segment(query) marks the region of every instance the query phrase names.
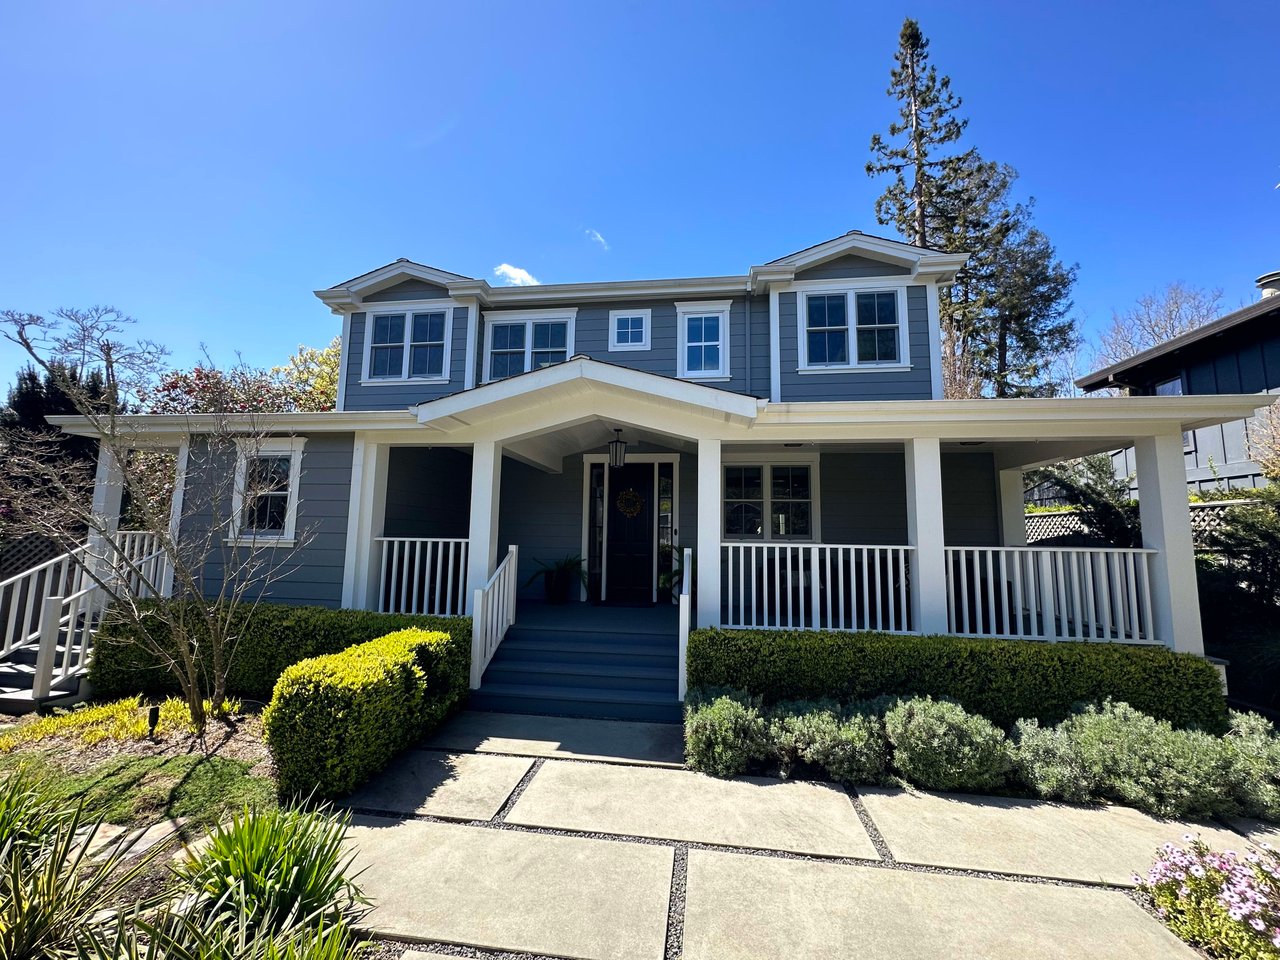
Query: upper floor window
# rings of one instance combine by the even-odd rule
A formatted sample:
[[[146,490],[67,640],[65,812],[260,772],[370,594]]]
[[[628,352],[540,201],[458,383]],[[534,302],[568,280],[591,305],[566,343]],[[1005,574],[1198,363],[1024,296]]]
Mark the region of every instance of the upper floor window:
[[[727,379],[729,375],[729,346],[728,335],[730,301],[676,303],[679,334],[678,375],[690,379]]]
[[[241,444],[238,450],[232,508],[231,540],[246,543],[294,541],[295,533],[302,451],[306,441],[302,438],[281,438]]]
[[[514,312],[486,314],[486,343],[484,367],[484,381],[499,380],[568,360],[572,350],[575,310],[568,313],[534,314]]]
[[[433,306],[429,309],[398,305],[395,312],[367,312],[366,328],[368,332],[364,381],[390,381],[407,379],[448,380],[449,348],[451,306]]]
[[[651,309],[641,310],[618,310],[610,311],[609,318],[610,331],[609,350],[613,352],[650,350]]]
[[[899,366],[905,364],[903,304],[905,297],[902,290],[854,290],[853,291],[803,293],[800,369],[851,369],[867,367]]]

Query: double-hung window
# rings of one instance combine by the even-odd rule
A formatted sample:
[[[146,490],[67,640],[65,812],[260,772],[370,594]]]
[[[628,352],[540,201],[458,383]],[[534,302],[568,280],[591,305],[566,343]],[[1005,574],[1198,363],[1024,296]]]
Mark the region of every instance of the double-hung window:
[[[814,479],[815,464],[810,463],[781,463],[775,464],[728,465],[724,466],[723,511],[723,530],[726,540],[811,540],[815,538]]]
[[[727,379],[729,375],[729,340],[728,336],[730,301],[676,303],[679,335],[678,373],[680,377],[690,379]]]
[[[801,368],[815,371],[898,366],[905,363],[902,344],[903,322],[900,312],[905,294],[903,290],[856,290],[829,292],[825,291],[803,294],[802,325],[801,333],[803,352]]]
[[[302,438],[284,438],[242,443],[238,449],[232,505],[232,540],[251,543],[294,541],[295,533],[302,451],[306,441]]]
[[[368,382],[410,379],[448,380],[450,323],[451,305],[423,307],[398,305],[395,312],[368,311],[366,325],[369,343],[366,360],[364,381]]]
[[[566,361],[571,354],[575,310],[567,313],[562,311],[554,314],[528,314],[513,312],[486,314],[485,381],[495,381]]]
[[[638,310],[610,310],[609,319],[610,336],[609,347],[610,352],[649,350],[650,343],[651,309],[640,309]]]

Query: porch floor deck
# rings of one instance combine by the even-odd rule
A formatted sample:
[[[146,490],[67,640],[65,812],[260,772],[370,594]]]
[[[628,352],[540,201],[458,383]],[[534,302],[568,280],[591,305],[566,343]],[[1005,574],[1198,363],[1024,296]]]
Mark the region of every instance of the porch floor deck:
[[[674,637],[678,628],[678,610],[674,604],[659,604],[648,607],[611,606],[577,602],[565,604],[550,604],[539,601],[520,600],[517,605],[516,626],[543,629],[555,629],[652,634],[667,633]]]

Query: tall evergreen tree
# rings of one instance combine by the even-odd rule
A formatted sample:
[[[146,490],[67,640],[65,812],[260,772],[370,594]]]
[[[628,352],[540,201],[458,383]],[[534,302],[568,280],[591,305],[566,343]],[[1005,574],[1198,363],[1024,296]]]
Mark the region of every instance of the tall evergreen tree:
[[[928,42],[914,19],[904,19],[887,94],[899,100],[899,121],[889,124],[889,141],[874,133],[870,145],[873,158],[865,167],[869,177],[891,174],[894,180],[874,205],[879,224],[894,223],[900,234],[921,247],[937,246],[939,227],[933,220],[934,207],[949,178],[948,167],[965,160],[965,152],[945,154],[943,149],[958,142],[969,122],[957,115],[962,101],[950,91],[950,77],[938,77],[935,67],[928,63]]]
[[[888,139],[873,134],[867,172],[872,177],[890,174],[894,178],[875,204],[878,223],[893,224],[907,241],[941,251],[970,253],[970,260],[940,297],[944,395],[950,398],[988,396],[1005,397],[1052,394],[1055,390],[1053,359],[1078,343],[1074,321],[1066,318],[1077,268],[1062,265],[1045,235],[1031,224],[1032,203],[1018,204],[1011,195],[1018,174],[1012,167],[983,159],[975,147],[958,148],[968,121],[957,114],[962,101],[928,61],[928,43],[917,22],[907,17],[902,27],[888,94],[899,101],[899,120],[889,124]]]

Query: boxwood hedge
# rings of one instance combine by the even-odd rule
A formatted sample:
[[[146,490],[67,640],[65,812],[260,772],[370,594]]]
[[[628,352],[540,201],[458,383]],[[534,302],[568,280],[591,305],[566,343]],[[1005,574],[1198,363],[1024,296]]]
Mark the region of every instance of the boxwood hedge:
[[[466,698],[469,683],[470,645],[443,633],[408,628],[325,656],[302,660],[286,668],[275,685],[273,696],[263,715],[264,732],[277,769],[281,791],[286,794],[331,798],[346,794],[384,768],[393,757],[432,729]]]
[[[412,628],[445,632],[469,652],[471,639],[471,618],[420,616],[263,603],[253,608],[243,607],[238,641],[228,677],[228,695],[266,702],[284,669],[304,659],[337,652],[401,629]],[[140,694],[167,694],[179,692],[172,674],[130,634],[130,626],[108,619],[96,636],[89,677],[97,694],[108,698]],[[163,621],[150,620],[150,640],[156,644],[168,643]]]
[[[1055,724],[1068,716],[1074,703],[1114,699],[1174,725],[1221,733],[1228,727],[1226,705],[1217,668],[1203,658],[1159,648],[1070,642],[1048,643],[1006,640],[843,632],[700,629],[690,635],[687,658],[689,687],[728,687],[746,690],[770,704],[784,700],[822,699],[859,700],[889,694],[946,697],[1008,729],[1022,717]]]

